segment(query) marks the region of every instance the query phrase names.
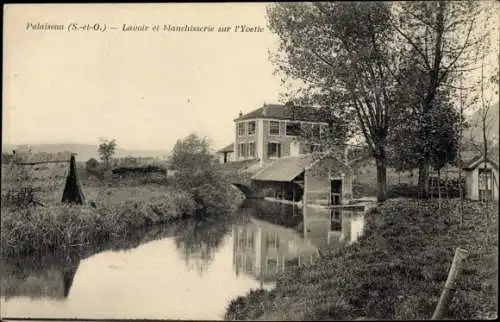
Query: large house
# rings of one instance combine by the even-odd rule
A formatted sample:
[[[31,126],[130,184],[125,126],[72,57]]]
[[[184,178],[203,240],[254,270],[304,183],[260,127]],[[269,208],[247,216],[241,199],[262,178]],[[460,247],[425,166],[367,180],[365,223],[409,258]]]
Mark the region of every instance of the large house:
[[[313,107],[298,107],[291,105],[264,104],[263,106],[246,114],[241,113],[234,121],[235,125],[234,142],[218,151],[221,162],[227,168],[234,168],[233,164],[238,166],[236,171],[251,173],[251,186],[260,192],[262,196],[278,199],[285,199],[290,201],[320,203],[327,205],[340,204],[352,197],[352,191],[351,178],[343,160],[329,158],[320,160],[311,152],[320,152],[325,148],[320,145],[322,135],[328,130],[328,123],[323,121],[317,109]],[[304,134],[310,138],[303,141]]]
[[[326,128],[328,124],[320,121],[316,109],[312,107],[300,107],[272,104],[264,104],[263,106],[246,114],[241,114],[234,120],[235,126],[235,133],[234,142],[218,151],[222,163],[252,159],[258,159],[262,164],[269,160],[277,159],[286,156],[298,156],[315,150],[319,150],[320,146],[313,144],[306,144],[299,142],[298,137],[302,130],[309,131],[316,134],[319,138],[321,132]]]

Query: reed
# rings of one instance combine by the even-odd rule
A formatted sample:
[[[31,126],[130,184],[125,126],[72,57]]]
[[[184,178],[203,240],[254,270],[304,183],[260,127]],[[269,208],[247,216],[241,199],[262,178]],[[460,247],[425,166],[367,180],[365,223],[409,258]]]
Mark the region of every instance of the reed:
[[[1,222],[1,254],[9,256],[37,253],[44,254],[48,252],[102,242],[125,236],[133,230],[142,227],[173,221],[183,217],[193,215],[196,211],[197,205],[189,193],[181,191],[174,191],[167,188],[153,190],[155,194],[143,187],[107,189],[94,192],[92,204],[79,206],[57,203],[44,207],[2,207]]]

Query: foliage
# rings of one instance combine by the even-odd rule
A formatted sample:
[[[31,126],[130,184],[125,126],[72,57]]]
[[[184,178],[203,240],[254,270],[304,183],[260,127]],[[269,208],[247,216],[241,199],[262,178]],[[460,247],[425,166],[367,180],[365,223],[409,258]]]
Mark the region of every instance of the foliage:
[[[182,255],[188,265],[195,268],[200,274],[205,272],[213,260],[216,252],[223,244],[225,236],[229,233],[234,217],[230,216],[221,216],[215,215],[213,216],[195,220],[184,221],[179,223],[175,230],[176,234],[175,241],[178,250]]]
[[[477,62],[480,53],[488,50],[485,40],[488,36],[488,19],[490,15],[484,4],[474,1],[414,1],[416,2],[394,3],[391,26],[394,31],[394,42],[398,44],[399,53],[407,72],[397,75],[398,85],[402,87],[417,120],[417,132],[424,132],[433,116],[426,115],[444,107],[439,100],[440,93],[445,89],[457,88],[458,83],[463,74],[470,72]],[[428,185],[429,167],[433,162],[436,169],[448,161],[440,147],[438,153],[433,156],[431,146],[442,146],[441,142],[433,143],[429,136],[427,147],[415,149],[419,152],[419,185],[424,197],[428,195]],[[485,17],[483,27],[480,23],[480,17]]]
[[[115,139],[109,140],[105,138],[100,138],[100,143],[98,147],[98,153],[100,158],[105,164],[106,168],[108,168],[110,163],[110,161],[115,153],[116,148],[117,144]]]
[[[174,186],[180,189],[188,191],[192,194],[194,199],[199,205],[203,213],[210,214],[232,210],[235,206],[234,190],[230,186],[229,182],[220,168],[216,158],[210,151],[210,145],[209,140],[205,137],[200,137],[195,134],[191,134],[182,140],[178,140],[174,146],[170,160],[170,168],[176,171],[173,180]]]
[[[401,199],[394,199],[386,201],[378,210],[366,215],[365,232],[356,244],[327,254],[312,266],[298,268],[281,274],[273,291],[258,291],[233,300],[226,312],[226,319],[301,320],[353,320],[358,318],[411,320],[431,318],[446,280],[456,246],[467,249],[472,253],[458,281],[458,289],[447,319],[474,319],[496,311],[496,264],[498,217],[487,219],[480,203],[465,201],[466,226],[459,228],[456,212],[457,200],[443,201],[439,207],[437,202]],[[494,237],[486,239],[486,230]]]
[[[393,127],[389,139],[391,148],[390,153],[390,164],[398,171],[406,171],[418,168],[426,156],[430,157],[431,164],[435,170],[439,170],[447,164],[453,164],[457,155],[458,143],[460,131],[460,116],[450,101],[450,97],[443,93],[434,103],[439,106],[425,114],[415,113],[413,106],[402,106],[392,114]]]
[[[390,112],[395,105],[394,80],[389,73],[397,71],[397,60],[391,53],[390,5],[382,2],[361,3],[347,2],[336,3],[300,3],[272,4],[268,9],[268,17],[271,30],[279,36],[281,41],[278,54],[273,58],[278,70],[287,77],[302,80],[305,84],[297,94],[326,110],[325,119],[333,126],[331,131],[345,133],[339,137],[345,140],[349,134],[361,130],[367,144],[377,161],[379,174],[378,179],[379,184],[378,199],[382,202],[386,197],[386,141],[389,129]],[[388,64],[393,64],[392,71]]]
[[[99,164],[99,163],[96,159],[92,158],[90,158],[85,164],[87,169],[94,169],[98,168]]]

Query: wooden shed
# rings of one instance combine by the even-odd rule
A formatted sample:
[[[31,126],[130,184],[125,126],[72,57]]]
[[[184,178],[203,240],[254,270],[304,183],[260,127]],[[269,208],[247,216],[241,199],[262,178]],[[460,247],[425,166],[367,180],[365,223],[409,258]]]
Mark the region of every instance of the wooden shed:
[[[483,156],[478,156],[470,161],[464,166],[465,176],[465,195],[467,199],[474,200],[494,200],[498,201],[499,191],[498,166],[498,160],[495,160],[494,157],[488,157],[485,163]]]

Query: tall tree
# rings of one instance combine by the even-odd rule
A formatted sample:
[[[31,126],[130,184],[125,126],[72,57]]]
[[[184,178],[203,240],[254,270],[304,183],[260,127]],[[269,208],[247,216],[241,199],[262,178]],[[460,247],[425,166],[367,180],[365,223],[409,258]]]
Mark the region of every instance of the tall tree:
[[[323,108],[334,110],[343,110],[338,116],[350,111],[357,116],[348,120],[356,120],[359,127],[376,161],[377,167],[377,179],[378,201],[384,201],[387,197],[386,169],[387,165],[386,145],[389,128],[391,110],[395,104],[393,93],[394,80],[390,73],[397,73],[397,59],[391,55],[390,5],[382,2],[361,3],[349,2],[339,3],[283,3],[270,5],[267,10],[270,29],[280,37],[279,51],[273,59],[278,71],[288,78],[301,80],[305,85],[302,90]],[[392,70],[387,66],[392,63]]]
[[[415,96],[418,104],[413,104],[415,112],[423,116],[438,106],[435,102],[440,89],[444,87],[455,86],[460,74],[471,70],[477,62],[478,54],[485,49],[484,45],[488,28],[488,16],[482,3],[477,1],[412,1],[408,2],[393,4],[392,26],[395,33],[395,41],[401,44],[401,55],[412,61],[412,65],[417,67],[420,80],[420,86],[413,86],[414,90],[410,94]],[[429,170],[431,163],[431,156],[427,150],[419,164],[419,187],[423,196],[429,196]],[[414,75],[401,74],[397,81],[408,84],[414,81]]]
[[[110,162],[110,161],[115,153],[116,147],[116,141],[115,139],[109,140],[105,138],[100,138],[100,143],[98,147],[98,152],[100,159],[104,162],[107,169],[109,168]]]
[[[485,61],[484,55],[481,61],[480,95],[479,113],[480,117],[480,126],[482,134],[482,146],[481,153],[483,157],[483,167],[488,169],[488,157],[490,148],[494,143],[490,140],[491,125],[493,118],[490,112],[492,104],[493,95],[498,95],[498,68],[495,68],[491,76],[485,75],[484,67]],[[484,190],[488,190],[488,184],[494,185],[493,171],[490,177],[486,174],[482,181]],[[489,200],[490,196],[485,196],[487,203]]]
[[[453,103],[449,91],[445,90],[440,90],[434,104],[440,107],[432,109],[429,113],[423,114],[417,113],[411,104],[403,104],[393,113],[392,118],[393,126],[389,137],[390,147],[390,156],[391,164],[398,171],[412,170],[418,168],[425,156],[429,156],[429,163],[438,173],[439,178],[440,171],[445,165],[454,163],[457,154],[459,135],[460,116]]]

